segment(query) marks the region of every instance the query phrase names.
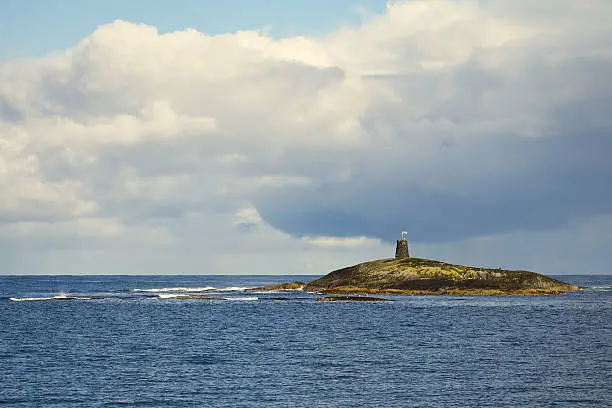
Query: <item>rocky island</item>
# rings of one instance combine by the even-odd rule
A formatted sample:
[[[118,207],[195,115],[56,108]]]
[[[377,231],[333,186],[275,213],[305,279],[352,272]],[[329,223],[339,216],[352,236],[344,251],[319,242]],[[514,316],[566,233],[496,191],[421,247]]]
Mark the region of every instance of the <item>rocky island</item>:
[[[458,265],[434,260],[410,257],[405,233],[402,233],[402,239],[397,241],[395,258],[383,259],[366,262],[333,271],[323,277],[306,284],[300,283],[275,285],[268,289],[280,289],[284,287],[299,288],[324,294],[388,294],[479,295],[551,295],[562,294],[572,290],[579,290],[579,287],[533,272],[528,271],[495,269]]]
[[[482,268],[458,265],[439,261],[417,258],[392,258],[371,261],[334,271],[323,277],[307,284],[304,289],[329,294],[444,294],[467,295],[542,295],[561,294],[569,290],[576,290],[580,288],[549,277],[532,272]]]

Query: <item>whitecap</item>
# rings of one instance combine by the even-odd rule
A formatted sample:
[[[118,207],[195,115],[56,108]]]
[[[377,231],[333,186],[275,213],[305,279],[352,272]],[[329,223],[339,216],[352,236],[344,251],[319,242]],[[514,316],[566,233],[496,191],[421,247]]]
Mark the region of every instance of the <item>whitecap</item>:
[[[134,292],[156,292],[160,293],[167,292],[207,292],[212,291],[217,289],[211,286],[207,286],[205,287],[168,287],[162,288],[140,289],[137,288],[132,290]]]
[[[218,289],[218,291],[223,292],[230,292],[232,291],[241,292],[245,291],[252,288],[249,287],[225,287],[227,288],[222,288]]]
[[[74,297],[65,295],[65,294],[55,296],[51,297],[25,297],[21,298],[13,297],[9,297],[9,300],[14,301],[42,301],[65,300],[94,300],[89,297]]]
[[[612,285],[596,285],[587,287],[589,289],[595,290],[598,291],[610,291],[608,290],[612,289]]]
[[[134,292],[151,292],[155,293],[178,292],[187,292],[191,293],[204,292],[242,292],[252,288],[250,287],[243,287],[233,286],[221,288],[216,288],[212,286],[207,286],[205,287],[169,287],[157,288],[141,289],[137,288],[131,290]]]
[[[15,297],[9,297],[9,300],[14,301],[40,301],[51,300],[54,298],[50,297],[38,297],[40,298],[32,297],[17,298]]]
[[[159,294],[157,297],[160,299],[212,299],[208,296],[202,295],[182,294]]]
[[[160,294],[159,293],[158,298],[163,299],[169,299],[185,297],[188,295],[180,294]]]

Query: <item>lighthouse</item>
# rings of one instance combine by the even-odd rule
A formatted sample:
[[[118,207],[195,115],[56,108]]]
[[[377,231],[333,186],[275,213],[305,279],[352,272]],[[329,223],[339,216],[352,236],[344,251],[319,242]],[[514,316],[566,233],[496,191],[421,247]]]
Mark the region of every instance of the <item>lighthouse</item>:
[[[395,258],[409,258],[409,254],[407,238],[407,232],[402,230],[401,235],[401,239],[397,240],[395,256]]]

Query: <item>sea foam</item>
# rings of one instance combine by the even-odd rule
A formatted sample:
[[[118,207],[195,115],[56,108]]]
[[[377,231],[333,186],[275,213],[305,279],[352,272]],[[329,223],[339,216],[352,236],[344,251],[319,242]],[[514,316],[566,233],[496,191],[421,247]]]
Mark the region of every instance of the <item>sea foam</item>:
[[[201,292],[242,292],[251,288],[247,287],[238,287],[234,286],[221,288],[217,288],[212,286],[207,286],[205,287],[171,287],[157,288],[141,289],[137,288],[132,290],[134,292],[151,292],[155,293],[176,292],[188,292],[192,293]]]
[[[179,294],[171,294],[167,293],[169,294],[160,294],[156,297],[159,299],[213,299],[213,298],[203,295]]]
[[[608,291],[612,290],[612,285],[596,285],[587,287],[589,289],[597,291]]]
[[[204,287],[166,287],[162,288],[140,289],[137,288],[132,290],[134,292],[156,292],[160,293],[167,292],[206,292],[216,290],[216,288],[211,286]]]
[[[252,288],[246,287],[227,287],[225,288],[221,288],[217,289],[218,291],[223,292],[230,292],[234,291],[238,292],[242,292]]]
[[[15,297],[9,297],[9,300],[21,302],[22,301],[42,301],[65,300],[93,300],[89,297],[78,297],[68,296],[63,294],[51,297],[25,297],[21,298]]]

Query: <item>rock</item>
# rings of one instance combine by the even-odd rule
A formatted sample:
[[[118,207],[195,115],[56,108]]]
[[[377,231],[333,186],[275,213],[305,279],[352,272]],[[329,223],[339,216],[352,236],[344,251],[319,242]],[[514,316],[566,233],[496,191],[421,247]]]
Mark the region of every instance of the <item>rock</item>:
[[[362,296],[345,296],[339,297],[336,296],[332,297],[320,297],[315,300],[318,301],[391,301],[391,299],[381,298]]]
[[[262,287],[248,289],[248,291],[265,291],[288,290],[302,290],[306,285],[306,283],[297,281],[296,282],[284,283],[279,284],[269,285]]]
[[[155,298],[157,299],[168,300],[185,300],[193,299],[216,300],[225,300],[225,298],[209,296],[205,295],[183,294],[172,294],[168,295],[161,295]]]
[[[463,295],[544,295],[561,294],[569,290],[578,290],[578,287],[534,272],[482,268],[452,264],[440,261],[417,258],[389,258],[362,263],[335,271],[306,285],[304,289],[329,294],[350,294],[355,293],[378,294],[440,294]]]

